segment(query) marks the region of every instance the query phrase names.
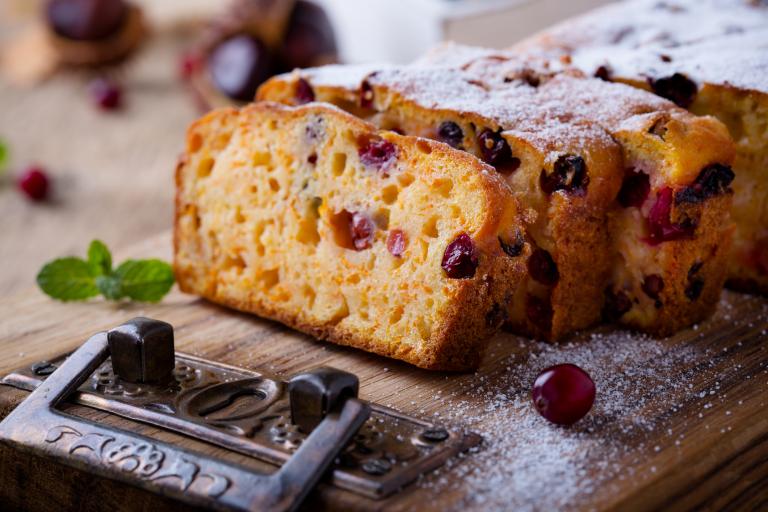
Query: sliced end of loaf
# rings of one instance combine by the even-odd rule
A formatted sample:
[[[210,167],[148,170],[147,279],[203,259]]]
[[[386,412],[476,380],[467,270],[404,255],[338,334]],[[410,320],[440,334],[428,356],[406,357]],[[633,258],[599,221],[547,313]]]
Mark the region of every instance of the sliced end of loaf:
[[[175,266],[181,289],[235,308],[272,318],[317,337],[407,361],[425,369],[464,370],[478,366],[484,339],[505,320],[506,304],[511,301],[524,273],[524,262],[530,250],[524,239],[516,203],[505,183],[488,167],[469,155],[437,142],[381,131],[329,105],[312,104],[295,108],[260,102],[240,110],[218,110],[192,125],[188,133],[186,151],[177,171]],[[466,248],[468,239],[470,248],[456,266],[444,265],[449,246]]]

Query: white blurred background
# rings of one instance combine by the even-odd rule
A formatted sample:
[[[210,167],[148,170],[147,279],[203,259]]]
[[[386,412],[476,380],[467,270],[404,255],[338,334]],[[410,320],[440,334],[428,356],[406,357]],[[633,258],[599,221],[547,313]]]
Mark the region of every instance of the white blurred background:
[[[399,63],[411,61],[439,42],[449,40],[462,43],[498,48],[503,48],[556,22],[608,2],[608,0],[317,0],[326,7],[337,30],[342,60],[351,63],[367,61],[388,61]]]
[[[325,7],[334,26],[340,47],[341,61],[349,63],[384,61],[398,63],[409,62],[437,43],[448,40],[463,43],[499,48],[505,47],[552,24],[610,1],[606,0],[313,0]],[[155,22],[178,20],[180,14],[191,18],[209,15],[224,10],[228,2],[217,0],[140,0]]]

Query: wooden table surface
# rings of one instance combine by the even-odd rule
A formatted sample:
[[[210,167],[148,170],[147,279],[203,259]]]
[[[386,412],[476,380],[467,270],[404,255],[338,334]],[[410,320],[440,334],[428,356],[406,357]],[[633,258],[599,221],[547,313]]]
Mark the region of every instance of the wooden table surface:
[[[107,329],[139,314],[170,321],[176,328],[177,349],[230,364],[263,369],[285,376],[324,364],[353,372],[361,378],[361,398],[389,405],[408,414],[474,430],[484,436],[484,447],[434,472],[389,500],[376,502],[326,488],[314,498],[309,510],[319,507],[371,510],[549,510],[566,508],[580,510],[760,510],[768,506],[768,344],[768,303],[763,299],[727,293],[714,319],[667,340],[655,340],[605,329],[581,335],[558,347],[500,333],[492,342],[480,370],[472,374],[447,374],[430,372],[351,349],[319,342],[269,321],[234,312],[175,291],[159,305],[113,304],[98,300],[83,304],[57,304],[33,289],[0,300],[0,374],[75,348],[95,331]],[[592,413],[571,428],[554,427],[537,415],[529,399],[530,384],[539,370],[558,362],[573,362],[585,368],[595,379],[599,395]],[[170,257],[170,233],[164,233],[120,255]],[[106,486],[106,494],[118,502],[117,510],[156,509],[161,504],[144,496],[142,503],[118,499],[126,489]],[[52,486],[37,474],[23,485],[26,498],[50,496]],[[102,510],[104,502],[89,493],[68,492],[81,497],[70,505],[85,510]],[[0,415],[24,396],[16,391],[0,391]],[[7,467],[0,477],[6,483],[25,474]]]
[[[171,8],[187,2],[177,0],[162,0],[154,9],[158,22],[152,37],[135,59],[119,69],[109,72],[120,79],[124,87],[125,109],[104,114],[94,106],[87,93],[87,83],[97,74],[84,72],[59,73],[50,79],[31,87],[16,86],[6,73],[0,72],[0,139],[6,141],[11,153],[10,167],[0,181],[0,293],[7,294],[33,285],[36,273],[47,260],[64,255],[82,255],[91,239],[100,238],[111,246],[125,246],[170,228],[172,219],[173,175],[176,159],[183,147],[183,135],[187,125],[199,115],[196,105],[183,86],[178,74],[180,57],[189,39],[187,31],[169,21]],[[31,203],[14,188],[13,177],[17,172],[32,163],[42,164],[52,179],[53,198],[44,204]],[[28,26],[34,0],[1,0],[0,5],[0,46],[7,44]]]

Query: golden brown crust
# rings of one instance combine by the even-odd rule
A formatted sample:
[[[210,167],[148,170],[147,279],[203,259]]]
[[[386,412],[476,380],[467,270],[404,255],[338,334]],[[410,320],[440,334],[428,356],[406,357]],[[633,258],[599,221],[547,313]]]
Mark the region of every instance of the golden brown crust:
[[[732,214],[736,226],[731,254],[727,259],[729,286],[742,291],[768,294],[768,213],[763,206],[768,199],[768,181],[764,178],[768,163],[768,147],[765,142],[768,129],[768,18],[768,6],[749,0],[680,0],[670,3],[647,0],[632,0],[601,8],[546,30],[518,44],[514,49],[518,53],[551,57],[567,56],[574,66],[589,74],[597,73],[604,78],[669,97],[696,114],[714,116],[723,122],[735,139],[737,153],[733,168],[736,174]],[[686,158],[695,158],[698,154],[695,147],[686,152]]]
[[[376,131],[368,124],[328,105],[314,104],[293,109],[274,104],[260,103],[237,110],[215,111],[193,124],[187,133],[187,147],[177,169],[177,189],[174,244],[176,276],[182,291],[198,294],[212,301],[279,321],[313,336],[407,361],[423,368],[446,370],[465,370],[478,366],[485,339],[499,326],[493,313],[502,308],[513,294],[521,279],[525,258],[530,250],[526,243],[519,257],[511,258],[502,251],[498,236],[510,236],[520,228],[516,203],[506,184],[487,167],[471,156],[433,141]],[[242,247],[246,268],[258,268],[261,260],[251,261],[248,256],[249,241],[236,233],[236,227],[209,223],[210,207],[227,209],[232,206],[206,196],[213,187],[234,187],[238,196],[228,196],[237,205],[245,182],[231,177],[244,162],[241,147],[251,148],[253,138],[272,123],[281,127],[271,140],[273,156],[287,152],[291,162],[301,159],[305,149],[294,144],[282,145],[281,140],[290,141],[287,134],[301,132],[310,119],[322,117],[330,136],[315,149],[318,166],[324,165],[331,149],[338,150],[342,138],[378,137],[394,144],[402,161],[419,186],[439,186],[450,176],[454,194],[471,193],[477,204],[468,207],[469,220],[456,223],[455,230],[468,221],[480,258],[475,277],[468,279],[430,278],[412,285],[432,289],[436,301],[444,300],[445,307],[430,321],[430,311],[415,312],[424,317],[426,334],[420,341],[412,337],[384,336],[346,319],[355,317],[355,297],[349,297],[347,317],[308,315],[308,309],[281,302],[249,282],[258,271],[243,270],[234,283],[226,274],[234,244]],[[358,271],[365,285],[370,280],[379,296],[388,292],[375,286],[375,266],[387,265],[388,254],[379,255],[369,276],[354,261],[361,254],[335,249],[341,260],[332,264]],[[404,289],[402,296],[392,295],[386,301],[395,301],[407,309],[412,280],[421,279],[415,275],[400,276],[395,272],[389,279]],[[337,271],[322,278],[323,283],[336,292],[343,289],[344,271]],[[198,176],[205,159],[219,160],[212,171],[213,163],[205,164],[207,175],[221,181],[207,182]],[[421,265],[427,275],[436,276],[432,258]],[[319,210],[321,218],[326,214],[325,200],[329,201],[318,188],[317,194],[324,200]],[[271,172],[273,176],[287,170],[276,164]],[[282,237],[278,245],[296,243]],[[319,241],[319,250],[333,241]],[[386,310],[375,310],[370,314],[382,316]],[[212,239],[205,229],[216,229]],[[436,286],[447,291],[434,292]]]
[[[731,246],[733,226],[722,222],[722,218],[728,218],[731,202],[731,193],[710,199],[706,208],[696,208],[699,223],[694,240],[670,241],[662,243],[658,274],[665,284],[656,300],[649,298],[642,290],[635,293],[648,303],[654,303],[657,313],[654,322],[649,322],[639,317],[625,319],[624,324],[641,329],[655,336],[667,336],[693,324],[705,320],[714,310],[719,300],[727,272],[727,258]]]

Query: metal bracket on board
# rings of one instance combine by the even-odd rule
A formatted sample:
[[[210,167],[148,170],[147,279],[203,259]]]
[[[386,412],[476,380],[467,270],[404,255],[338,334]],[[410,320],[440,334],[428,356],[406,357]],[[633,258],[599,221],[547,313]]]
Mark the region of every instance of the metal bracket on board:
[[[329,474],[328,482],[343,489],[375,499],[387,496],[443,463],[451,456],[481,442],[477,434],[454,432],[357,398],[358,377],[332,368],[320,368],[296,375],[286,382],[262,372],[242,369],[174,352],[172,326],[155,320],[137,318],[112,330],[94,335],[75,352],[13,372],[0,382],[33,392],[0,423],[0,441],[111,478],[121,480],[193,505],[229,510],[294,510],[323,476]],[[244,467],[120,429],[99,424],[56,410],[66,400],[146,424],[150,424],[279,466],[274,474],[258,474]]]

